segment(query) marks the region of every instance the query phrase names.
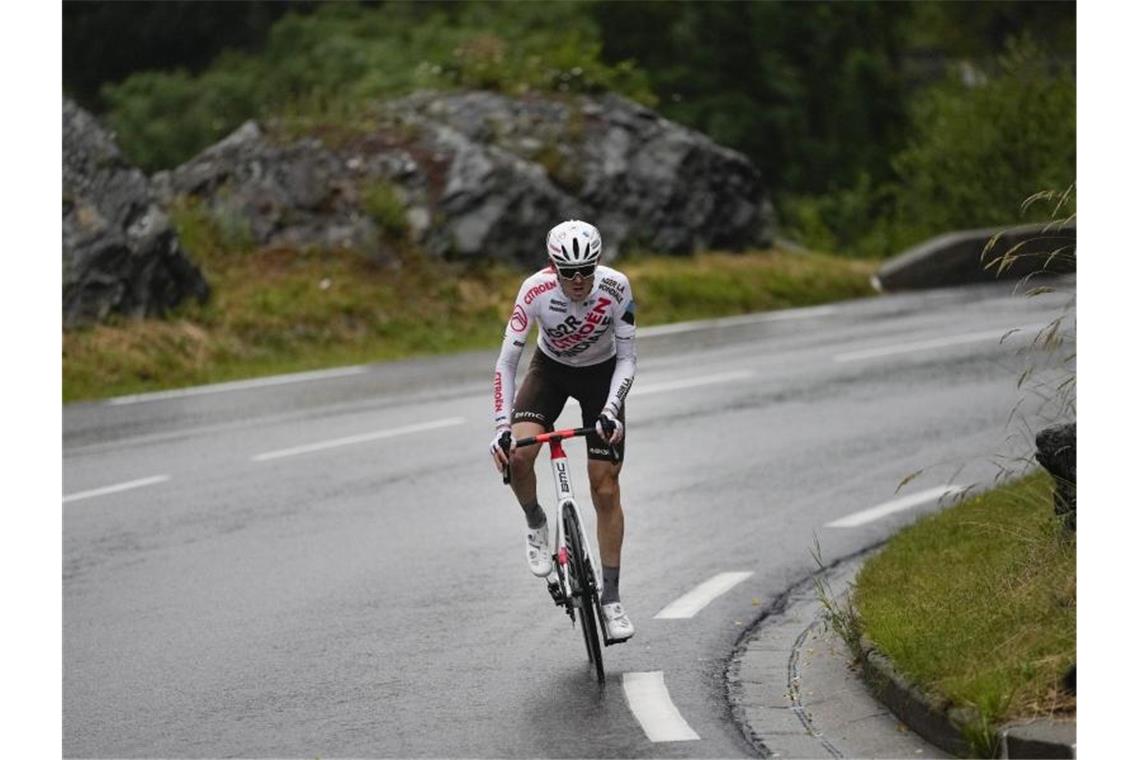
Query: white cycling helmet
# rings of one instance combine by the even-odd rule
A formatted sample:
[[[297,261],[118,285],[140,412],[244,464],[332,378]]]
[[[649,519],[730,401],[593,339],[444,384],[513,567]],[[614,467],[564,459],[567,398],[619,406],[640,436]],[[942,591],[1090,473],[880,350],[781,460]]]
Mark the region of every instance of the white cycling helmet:
[[[547,236],[547,251],[556,267],[572,267],[596,265],[599,260],[602,246],[600,232],[591,224],[578,220],[568,220],[558,224],[550,230]]]

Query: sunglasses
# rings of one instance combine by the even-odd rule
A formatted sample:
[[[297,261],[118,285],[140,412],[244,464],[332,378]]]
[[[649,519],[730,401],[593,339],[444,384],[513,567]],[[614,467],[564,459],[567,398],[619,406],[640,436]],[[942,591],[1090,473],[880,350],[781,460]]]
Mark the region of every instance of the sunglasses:
[[[580,275],[583,279],[588,279],[595,275],[596,265],[586,265],[586,266],[562,268],[563,267],[556,267],[559,276],[564,279],[569,280],[573,280],[576,275]]]

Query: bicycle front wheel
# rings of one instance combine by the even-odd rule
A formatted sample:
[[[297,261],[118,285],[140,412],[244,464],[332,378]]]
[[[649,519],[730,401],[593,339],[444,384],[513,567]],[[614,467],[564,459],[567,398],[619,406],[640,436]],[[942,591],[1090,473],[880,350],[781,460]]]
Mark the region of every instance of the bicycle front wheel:
[[[601,638],[599,628],[597,588],[592,567],[584,549],[586,539],[574,509],[566,509],[564,513],[564,527],[569,555],[570,585],[574,603],[579,613],[579,620],[589,660],[594,665],[598,682],[602,684],[605,680],[602,656]]]

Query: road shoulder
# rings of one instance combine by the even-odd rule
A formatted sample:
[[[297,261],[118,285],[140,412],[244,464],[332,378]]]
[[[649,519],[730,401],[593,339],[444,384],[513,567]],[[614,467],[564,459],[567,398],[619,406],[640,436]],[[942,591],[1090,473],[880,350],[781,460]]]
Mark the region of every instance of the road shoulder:
[[[841,636],[825,626],[825,612],[812,578],[792,588],[766,611],[740,640],[727,668],[728,693],[733,716],[745,737],[761,757],[831,758],[850,757],[900,757],[951,758],[967,747],[952,710],[948,713],[896,671],[889,660],[863,640],[864,657],[861,669]],[[1076,722],[1040,720],[1004,726],[999,732],[1002,757],[1075,757]],[[865,553],[822,571],[820,577],[837,596],[846,592],[869,553]]]
[[[743,636],[728,666],[728,685],[733,714],[744,735],[761,757],[831,758],[848,757],[951,757],[909,730],[868,690],[843,640],[824,626],[824,610],[810,579],[793,588]],[[863,561],[859,558],[827,571],[826,577],[832,589],[845,589]]]

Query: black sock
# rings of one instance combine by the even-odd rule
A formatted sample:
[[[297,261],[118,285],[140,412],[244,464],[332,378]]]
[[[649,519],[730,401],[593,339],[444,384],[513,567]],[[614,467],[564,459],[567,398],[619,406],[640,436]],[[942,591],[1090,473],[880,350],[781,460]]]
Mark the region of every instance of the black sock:
[[[600,600],[601,604],[607,604],[620,601],[619,590],[618,591],[620,567],[609,567],[603,565],[603,587],[602,596]]]
[[[523,505],[523,508],[528,526],[532,530],[542,527],[546,522],[546,515],[537,501],[529,505]]]

